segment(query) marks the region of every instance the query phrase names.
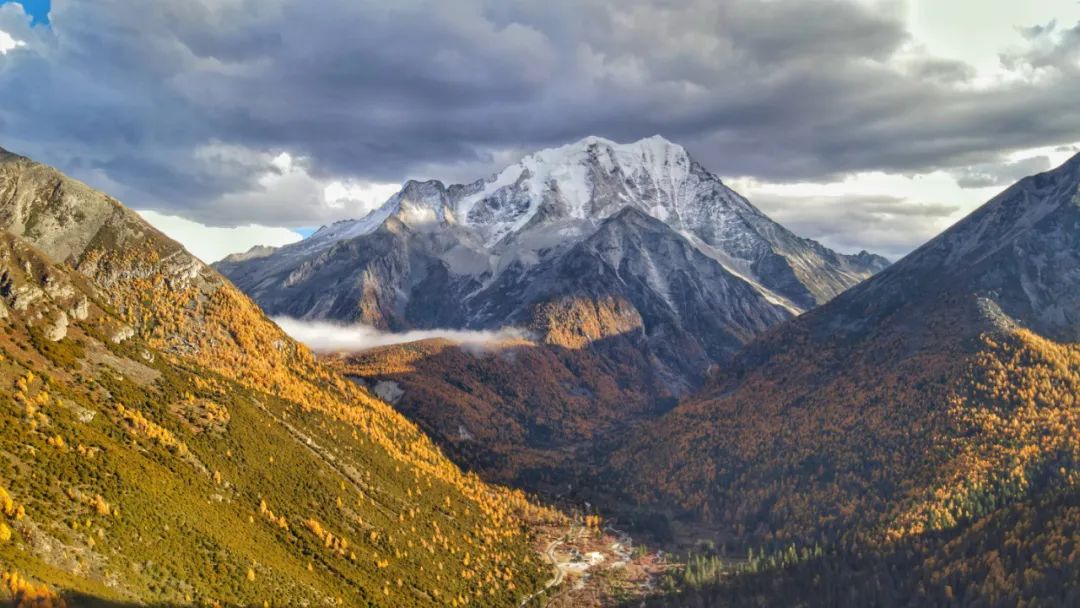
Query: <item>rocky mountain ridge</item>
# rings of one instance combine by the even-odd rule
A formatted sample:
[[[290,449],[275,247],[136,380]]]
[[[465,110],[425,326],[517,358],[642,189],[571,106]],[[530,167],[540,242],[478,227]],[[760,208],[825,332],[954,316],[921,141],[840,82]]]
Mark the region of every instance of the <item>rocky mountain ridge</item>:
[[[877,544],[965,526],[1001,507],[1056,496],[1055,491],[1076,491],[1077,392],[1080,382],[1076,343],[1080,335],[1080,163],[1079,155],[1054,170],[1023,179],[931,241],[877,275],[827,303],[756,338],[707,388],[638,432],[610,459],[609,470],[650,505],[680,505],[670,512],[683,519],[710,521],[744,542],[803,543],[816,539]]]
[[[681,384],[704,373],[706,359],[719,360],[761,330],[820,304],[888,265],[884,259],[867,253],[845,256],[794,234],[774,222],[693,160],[682,147],[656,136],[625,145],[594,137],[532,154],[491,177],[462,185],[411,181],[367,218],[328,225],[303,241],[273,251],[261,250],[227,258],[215,266],[273,315],[365,323],[391,330],[414,328],[491,328],[521,323],[549,338],[559,334],[557,318],[540,319],[537,311],[551,311],[572,300],[630,302],[643,323],[635,335],[654,345],[670,337],[689,347],[695,363],[676,372]],[[641,231],[625,229],[635,221],[639,229],[648,223],[650,256],[637,258],[598,254],[597,245],[635,257]],[[724,320],[709,327],[690,327],[718,313]],[[656,358],[671,370],[678,366],[668,354]],[[720,312],[708,300],[732,305]]]

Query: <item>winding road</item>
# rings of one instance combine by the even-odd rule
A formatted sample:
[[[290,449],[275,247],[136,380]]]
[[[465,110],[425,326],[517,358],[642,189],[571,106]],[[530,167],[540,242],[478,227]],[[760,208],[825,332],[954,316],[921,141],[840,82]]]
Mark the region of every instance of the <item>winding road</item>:
[[[548,544],[543,554],[548,561],[554,566],[556,571],[555,576],[546,583],[544,587],[527,597],[523,599],[518,608],[522,608],[552,588],[562,583],[566,573],[565,564],[560,563],[557,559],[554,552],[559,545],[563,543],[563,539],[557,539]]]

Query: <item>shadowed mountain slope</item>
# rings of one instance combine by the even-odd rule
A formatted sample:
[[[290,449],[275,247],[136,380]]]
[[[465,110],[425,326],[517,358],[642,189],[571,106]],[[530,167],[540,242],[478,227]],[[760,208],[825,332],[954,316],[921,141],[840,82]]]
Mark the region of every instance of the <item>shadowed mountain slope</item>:
[[[1072,485],[1077,478],[1077,395],[1080,379],[1076,341],[1080,334],[1080,196],[1080,157],[1056,170],[1021,180],[949,230],[878,275],[827,304],[767,333],[750,345],[727,374],[633,438],[612,461],[612,475],[628,481],[629,494],[648,504],[664,505],[672,516],[709,523],[740,542],[809,543],[859,538],[882,542],[970,523],[1000,507]]]

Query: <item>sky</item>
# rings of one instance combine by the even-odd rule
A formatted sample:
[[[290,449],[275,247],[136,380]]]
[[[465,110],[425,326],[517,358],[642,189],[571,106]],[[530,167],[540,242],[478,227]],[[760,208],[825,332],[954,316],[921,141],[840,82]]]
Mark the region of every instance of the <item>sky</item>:
[[[535,150],[597,135],[624,142],[658,134],[683,145],[693,157],[789,229],[846,252],[867,249],[895,258],[905,254],[1022,176],[1048,169],[1080,151],[1080,4],[1077,0],[620,0],[325,0],[317,5],[281,0],[156,0],[133,11],[129,0],[0,2],[0,147],[43,161],[115,196],[208,262],[256,244],[282,245],[324,223],[361,216],[385,200],[406,179],[476,180]]]

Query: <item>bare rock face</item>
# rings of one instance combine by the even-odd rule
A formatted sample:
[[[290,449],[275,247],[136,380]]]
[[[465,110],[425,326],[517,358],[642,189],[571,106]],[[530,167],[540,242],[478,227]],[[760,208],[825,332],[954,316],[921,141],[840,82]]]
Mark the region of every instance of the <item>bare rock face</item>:
[[[114,331],[110,339],[114,343],[119,344],[131,338],[135,335],[134,329],[129,326],[125,325]]]
[[[14,310],[22,312],[30,309],[33,305],[45,299],[46,296],[45,291],[35,285],[25,284],[14,288],[12,294],[12,306]]]
[[[246,252],[232,254],[226,257],[223,261],[232,262],[243,262],[251,259],[255,259],[272,255],[275,250],[275,247],[261,245],[254,246]]]
[[[7,320],[10,316],[10,314],[7,305],[0,299],[0,320]]]
[[[69,315],[76,320],[81,321],[86,320],[89,316],[89,299],[84,294],[72,308]]]
[[[62,301],[72,299],[75,294],[75,289],[71,284],[65,281],[56,279],[53,275],[47,275],[44,280],[44,292],[54,301]]]
[[[1019,324],[1054,340],[1072,342],[1080,340],[1080,165],[1080,154],[1056,169],[1022,179],[968,216],[875,278],[847,292],[835,301],[829,322],[835,330],[871,331],[882,319],[910,309],[933,294],[956,294],[965,298],[977,297],[988,318],[1004,315]]]
[[[51,341],[57,342],[63,339],[67,336],[69,321],[67,314],[60,310],[54,320],[45,327],[44,332],[45,338]]]

